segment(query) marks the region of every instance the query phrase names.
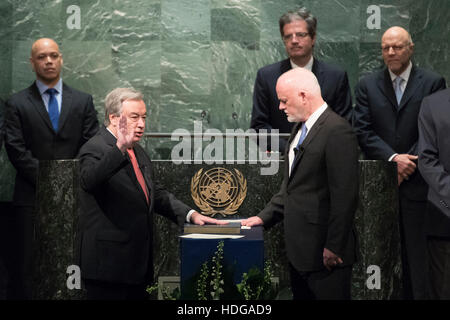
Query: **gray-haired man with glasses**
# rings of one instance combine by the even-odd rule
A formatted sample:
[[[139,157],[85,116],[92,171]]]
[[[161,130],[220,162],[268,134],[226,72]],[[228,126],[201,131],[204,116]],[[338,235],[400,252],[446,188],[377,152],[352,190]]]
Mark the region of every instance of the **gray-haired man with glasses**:
[[[282,15],[279,21],[280,32],[288,57],[287,59],[266,66],[258,70],[254,87],[252,116],[250,127],[257,130],[266,128],[269,132],[273,129],[278,129],[280,133],[290,133],[293,127],[292,123],[288,122],[285,114],[278,109],[279,101],[275,89],[278,78],[284,73],[294,68],[301,67],[313,72],[317,78],[325,101],[336,113],[350,121],[352,109],[351,94],[347,74],[344,70],[321,61],[312,56],[316,40],[317,19],[304,7],[295,11],[290,11]],[[286,145],[286,140],[280,139],[279,150],[283,151]]]

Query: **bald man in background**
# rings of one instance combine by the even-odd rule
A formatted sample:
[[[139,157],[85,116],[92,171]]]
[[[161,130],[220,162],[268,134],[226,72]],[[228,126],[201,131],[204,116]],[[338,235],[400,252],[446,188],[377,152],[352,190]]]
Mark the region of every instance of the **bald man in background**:
[[[367,159],[392,161],[397,163],[397,177],[399,189],[399,208],[402,249],[403,281],[404,299],[424,299],[426,295],[426,239],[424,229],[424,220],[427,203],[427,191],[428,187],[417,168],[418,116],[422,100],[426,96],[445,88],[445,79],[436,73],[414,66],[411,60],[414,50],[414,44],[409,33],[405,29],[396,26],[388,29],[383,35],[381,41],[381,50],[386,67],[381,71],[375,72],[361,79],[355,90],[356,101],[353,124],[361,148]]]
[[[15,239],[10,243],[17,248],[11,248],[9,260],[9,280],[8,299],[31,299],[32,291],[31,269],[32,265],[32,243],[34,228],[33,222],[35,201],[36,183],[39,161],[46,160],[74,159],[82,145],[98,131],[97,113],[94,107],[92,96],[74,89],[62,82],[61,71],[63,64],[63,58],[58,46],[52,39],[43,38],[33,42],[30,59],[31,66],[36,75],[36,81],[29,87],[11,96],[6,103],[5,120],[5,147],[9,158],[16,171],[15,187],[13,196],[14,218],[13,224]]]

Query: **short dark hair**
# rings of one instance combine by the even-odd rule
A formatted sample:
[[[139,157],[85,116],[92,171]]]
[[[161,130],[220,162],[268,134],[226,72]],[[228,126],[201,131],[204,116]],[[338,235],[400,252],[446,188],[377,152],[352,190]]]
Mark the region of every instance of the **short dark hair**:
[[[279,20],[280,33],[282,37],[284,36],[283,29],[285,25],[294,21],[299,20],[304,20],[307,24],[308,33],[312,39],[316,36],[317,20],[306,8],[303,7],[293,11],[289,11],[282,15]]]

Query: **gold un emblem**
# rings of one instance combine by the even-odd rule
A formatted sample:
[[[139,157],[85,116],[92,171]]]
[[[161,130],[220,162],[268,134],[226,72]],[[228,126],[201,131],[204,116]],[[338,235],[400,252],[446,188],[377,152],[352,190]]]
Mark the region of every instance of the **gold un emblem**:
[[[219,213],[223,216],[231,215],[235,214],[246,197],[247,189],[247,181],[239,170],[234,169],[234,172],[220,167],[216,167],[203,172],[202,168],[195,174],[191,180],[191,195],[195,203],[200,209],[202,214],[214,216]]]

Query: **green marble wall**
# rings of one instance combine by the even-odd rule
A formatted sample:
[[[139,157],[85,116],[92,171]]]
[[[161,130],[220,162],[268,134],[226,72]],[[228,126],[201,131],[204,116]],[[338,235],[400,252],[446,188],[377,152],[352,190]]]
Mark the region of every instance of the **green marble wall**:
[[[99,112],[99,119],[103,118],[103,98],[113,87],[132,86],[144,92],[151,111],[147,127],[148,132],[170,132],[177,128],[192,130],[194,120],[202,121],[205,128],[248,128],[251,112],[253,83],[258,68],[284,58],[285,54],[279,34],[277,20],[283,12],[301,5],[308,7],[318,18],[318,40],[315,55],[324,60],[338,64],[347,69],[352,89],[360,76],[377,68],[382,64],[378,41],[386,27],[399,24],[410,30],[416,46],[415,63],[437,71],[449,78],[448,38],[450,6],[448,0],[373,0],[324,0],[320,1],[268,0],[96,0],[64,0],[34,1],[2,0],[0,4],[0,59],[2,66],[0,77],[0,97],[5,98],[30,84],[35,79],[28,62],[30,47],[35,39],[45,36],[54,38],[59,44],[64,57],[63,79],[69,84],[92,94]],[[14,171],[2,149],[0,156],[0,201],[11,201]],[[168,141],[155,141],[145,144],[154,157],[160,157],[158,152]],[[379,10],[379,26],[373,18],[372,4]]]

